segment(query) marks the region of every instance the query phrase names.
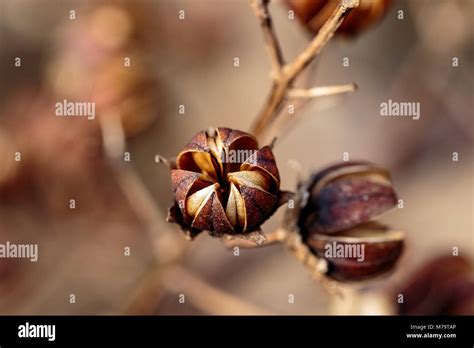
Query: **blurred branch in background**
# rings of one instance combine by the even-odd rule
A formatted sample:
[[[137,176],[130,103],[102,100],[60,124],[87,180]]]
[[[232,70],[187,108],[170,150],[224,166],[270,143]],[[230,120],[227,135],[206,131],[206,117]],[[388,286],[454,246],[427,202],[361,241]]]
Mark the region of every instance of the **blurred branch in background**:
[[[176,266],[165,270],[163,277],[163,284],[166,289],[174,293],[183,293],[193,305],[201,310],[205,313],[217,315],[267,315],[272,314],[270,311],[262,309],[243,300],[239,297],[232,295],[206,283],[182,267]]]

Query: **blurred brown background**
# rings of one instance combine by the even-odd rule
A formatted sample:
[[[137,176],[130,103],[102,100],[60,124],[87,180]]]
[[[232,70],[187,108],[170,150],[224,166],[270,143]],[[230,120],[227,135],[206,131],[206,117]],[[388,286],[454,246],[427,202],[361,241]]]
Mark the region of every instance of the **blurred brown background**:
[[[164,216],[172,198],[167,169],[154,162],[156,154],[173,157],[196,131],[215,125],[247,130],[262,104],[270,85],[268,61],[259,27],[246,0],[146,0],[142,1],[0,0],[0,161],[0,243],[39,243],[39,260],[35,263],[22,259],[0,259],[0,314],[127,314],[140,296],[141,288],[153,258],[152,244],[142,222],[125,196],[109,163],[104,159],[98,118],[113,117],[118,112],[126,127],[131,162],[124,164],[136,170]],[[287,161],[298,160],[306,172],[340,160],[346,151],[352,159],[366,159],[388,167],[404,206],[385,215],[381,221],[407,232],[407,248],[396,273],[369,288],[377,292],[397,288],[414,269],[435,255],[451,253],[454,246],[471,261],[474,256],[473,223],[473,39],[472,16],[474,3],[470,0],[396,1],[383,22],[354,39],[333,39],[302,80],[310,86],[356,82],[360,88],[353,94],[317,99],[298,111],[301,120],[278,142],[275,151],[284,189],[293,189],[297,173]],[[242,251],[237,258],[218,241],[204,234],[193,242],[184,265],[201,279],[267,311],[279,314],[331,314],[330,296],[282,246]],[[270,7],[287,60],[302,50],[310,38],[296,20],[289,20],[284,4],[275,0]],[[208,312],[189,302],[178,303],[179,281],[173,291],[151,290],[137,314],[195,314]],[[97,100],[102,115],[93,121],[54,117],[54,103],[64,100]],[[388,100],[421,102],[421,119],[379,116],[380,103]],[[132,56],[132,69],[128,76],[110,69],[111,62]],[[158,229],[183,238],[177,225],[162,224]],[[263,227],[267,232],[278,226],[281,212]],[[12,162],[16,151],[22,153],[22,162]],[[77,209],[69,209],[70,198],[77,200]],[[179,10],[185,10],[186,20],[178,20]],[[452,57],[459,58],[459,67],[452,67]],[[452,152],[459,152],[459,162],[452,161]],[[343,67],[343,57],[349,57],[350,67]],[[124,256],[124,247],[131,247],[131,256]],[[233,67],[234,56],[240,59],[240,67]],[[70,294],[76,294],[76,304],[69,303]],[[15,67],[15,57],[21,57],[21,67]],[[295,303],[288,303],[288,294],[295,295]],[[179,105],[185,105],[185,114],[179,114]],[[398,11],[402,9],[404,20],[397,19]],[[75,10],[75,19],[70,19],[70,10]]]

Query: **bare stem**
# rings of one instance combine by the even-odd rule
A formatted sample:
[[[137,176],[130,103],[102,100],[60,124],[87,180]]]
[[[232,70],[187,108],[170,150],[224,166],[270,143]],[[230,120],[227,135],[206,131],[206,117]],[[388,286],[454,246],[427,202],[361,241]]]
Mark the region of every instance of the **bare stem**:
[[[306,48],[299,54],[295,60],[284,67],[285,74],[293,78],[299,75],[303,70],[321,51],[324,48],[341,24],[343,19],[351,10],[359,5],[359,0],[341,0],[341,2],[329,18],[321,28],[315,37]]]
[[[101,128],[104,146],[104,150],[114,171],[118,183],[135,214],[143,222],[153,249],[154,255],[159,262],[168,262],[171,260],[179,258],[184,250],[186,241],[170,233],[166,225],[165,227],[164,219],[155,201],[143,183],[138,174],[132,167],[123,163],[122,157],[125,150],[126,140],[119,115],[108,114],[101,118]]]
[[[277,36],[273,28],[272,21],[271,17],[268,10],[268,6],[269,0],[250,0],[250,4],[253,10],[255,15],[260,23],[267,49],[273,69],[273,78],[276,78],[280,75],[281,69],[284,63],[284,59]]]
[[[346,93],[353,92],[357,89],[357,86],[354,82],[350,84],[330,86],[316,87],[308,89],[290,89],[288,92],[288,98],[297,98],[308,99],[326,96],[328,96]]]
[[[181,266],[173,266],[166,270],[162,276],[163,287],[167,290],[174,293],[183,293],[185,296],[185,300],[189,300],[194,306],[206,313],[216,315],[267,315],[272,314],[271,312],[244,301],[237,297],[222,290],[218,289],[198,278]]]
[[[288,95],[288,91],[291,87],[294,81],[309,64],[313,60],[314,60],[329,41],[342,22],[351,9],[359,6],[359,0],[342,0],[331,16],[321,28],[319,32],[305,49],[291,62],[283,66],[279,69],[279,73],[275,76],[273,84],[266,102],[262,110],[252,126],[250,132],[255,136],[260,137],[267,127],[272,123],[278,115]],[[253,8],[266,8],[267,0],[251,0],[251,4]],[[268,47],[268,31],[274,34],[270,27],[266,25],[262,25],[264,36]],[[259,16],[260,11],[255,11],[257,18],[261,20]],[[266,15],[270,18],[267,10]],[[271,42],[278,42],[273,40]]]
[[[127,315],[148,315],[155,314],[157,308],[161,302],[166,292],[165,292],[161,283],[161,275],[163,270],[162,265],[159,264],[154,260],[149,268],[145,272],[143,276],[132,289],[127,297],[130,301],[126,304],[123,312]]]

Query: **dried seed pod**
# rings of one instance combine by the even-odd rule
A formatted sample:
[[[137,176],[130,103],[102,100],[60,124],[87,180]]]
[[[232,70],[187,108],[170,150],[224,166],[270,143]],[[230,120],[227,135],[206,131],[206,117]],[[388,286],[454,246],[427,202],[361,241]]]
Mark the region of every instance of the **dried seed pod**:
[[[156,119],[159,108],[159,82],[143,68],[146,64],[138,55],[130,57],[134,64],[126,69],[123,65],[123,57],[110,58],[110,62],[105,66],[96,74],[92,83],[90,98],[96,101],[97,111],[100,117],[119,117],[126,136],[131,137],[140,133],[149,127]]]
[[[327,168],[313,175],[302,188],[307,192],[308,200],[299,215],[298,223],[300,231],[305,238],[314,233],[325,234],[333,233],[354,227],[362,223],[369,221],[394,207],[397,201],[397,197],[392,185],[388,171],[367,162],[345,162]]]
[[[403,302],[398,304],[399,314],[414,315],[474,315],[474,279],[473,277],[474,269],[471,261],[461,256],[446,255],[437,257],[424,264],[411,275],[404,286],[394,295],[403,294]]]
[[[171,181],[175,199],[175,204],[171,207],[168,219],[181,225],[186,232],[192,237],[204,230],[208,231],[211,235],[221,236],[225,234],[247,234],[260,228],[261,224],[273,214],[281,202],[280,179],[274,156],[270,147],[266,146],[259,149],[257,141],[252,135],[241,131],[227,128],[212,128],[197,133],[179,154],[176,159],[176,168],[171,170]]]
[[[104,121],[121,125],[125,136],[132,137],[144,131],[157,119],[160,109],[161,88],[159,79],[151,71],[152,60],[149,56],[150,31],[149,5],[142,3],[127,4],[126,1],[107,4],[93,4],[83,9],[83,15],[74,24],[60,25],[52,56],[46,70],[46,80],[56,98],[83,101],[95,102],[97,117]]]
[[[381,214],[394,206],[397,200],[387,171],[367,162],[345,162],[328,167],[314,174],[307,180],[299,183],[295,194],[293,209],[287,209],[283,223],[285,229],[291,232],[292,250],[297,252],[298,257],[317,271],[334,280],[346,282],[368,280],[386,273],[392,269],[403,251],[404,233],[399,231],[392,231],[381,225],[369,220]]]
[[[380,225],[372,224],[367,225],[330,235],[312,234],[306,239],[306,243],[314,254],[327,261],[327,268],[326,275],[336,280],[346,282],[368,280],[386,273],[393,269],[394,265],[401,255],[403,248],[404,233],[397,231],[391,231]]]
[[[389,9],[391,0],[360,0],[359,6],[351,11],[344,20],[336,33],[344,35],[354,35],[358,33],[381,19]],[[323,25],[330,17],[340,2],[339,0],[287,0],[288,5],[295,13],[295,14],[307,29],[315,35]]]

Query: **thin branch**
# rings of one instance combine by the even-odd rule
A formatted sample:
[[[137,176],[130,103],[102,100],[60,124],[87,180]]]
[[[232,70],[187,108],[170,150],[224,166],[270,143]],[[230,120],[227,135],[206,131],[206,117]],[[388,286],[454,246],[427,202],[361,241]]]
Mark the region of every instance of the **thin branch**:
[[[280,111],[286,96],[286,91],[289,87],[289,82],[285,81],[284,83],[279,81],[274,82],[269,95],[265,104],[264,108],[259,115],[252,126],[250,132],[252,134],[258,138],[260,138],[266,127],[268,127],[273,121],[275,117],[274,114],[276,114]]]
[[[283,66],[280,71],[274,82],[266,102],[262,110],[252,126],[250,133],[259,137],[275,119],[278,115],[282,107],[295,78],[299,76],[312,60],[316,58],[329,41],[344,19],[351,9],[359,6],[359,0],[341,0],[341,2],[310,43],[293,61]],[[264,6],[267,0],[260,0],[260,6]],[[252,0],[253,3],[259,0]]]
[[[102,139],[104,151],[107,156],[109,160],[115,161],[122,156],[125,150],[126,143],[125,138],[125,133],[119,116],[116,111],[111,111],[107,114],[99,118],[100,125],[100,129],[102,134]]]
[[[110,163],[116,177],[117,181],[131,208],[139,219],[144,223],[147,234],[152,246],[155,258],[161,262],[168,262],[179,258],[184,251],[187,244],[185,240],[177,235],[170,233],[165,223],[165,219],[155,201],[143,183],[138,174],[132,167],[123,163],[122,157],[125,150],[126,140],[120,117],[115,114],[109,114],[103,116],[100,123],[104,147],[104,151]]]
[[[329,18],[321,28],[316,36],[307,47],[294,61],[284,67],[285,74],[293,78],[299,75],[303,70],[321,51],[326,45],[334,34],[341,24],[343,19],[350,11],[352,9],[359,6],[359,0],[341,0],[341,2]]]
[[[354,83],[349,84],[330,86],[316,87],[308,89],[290,89],[288,92],[288,98],[295,98],[308,99],[326,96],[328,96],[346,93],[353,92],[357,89],[357,85]]]
[[[153,261],[150,267],[145,271],[143,277],[134,286],[127,297],[129,301],[125,306],[123,313],[126,315],[151,315],[156,313],[156,310],[164,297],[165,293],[161,283],[161,275],[163,266]]]
[[[182,293],[185,297],[185,301],[190,301],[193,306],[208,314],[219,315],[268,315],[272,314],[271,312],[244,301],[237,297],[222,290],[218,289],[195,276],[181,266],[173,266],[166,270],[162,276],[162,284],[165,289],[174,293]]]
[[[250,4],[253,10],[255,15],[260,23],[270,60],[272,64],[273,72],[273,78],[277,78],[281,74],[281,69],[284,63],[284,59],[277,36],[273,28],[272,21],[271,17],[268,10],[268,4],[269,0],[250,0]]]
[[[133,168],[117,165],[115,169],[118,181],[131,207],[135,213],[144,223],[155,257],[162,263],[167,263],[180,258],[188,244],[186,240],[177,233],[172,233],[167,225],[165,221],[165,217],[160,213],[155,201]]]

